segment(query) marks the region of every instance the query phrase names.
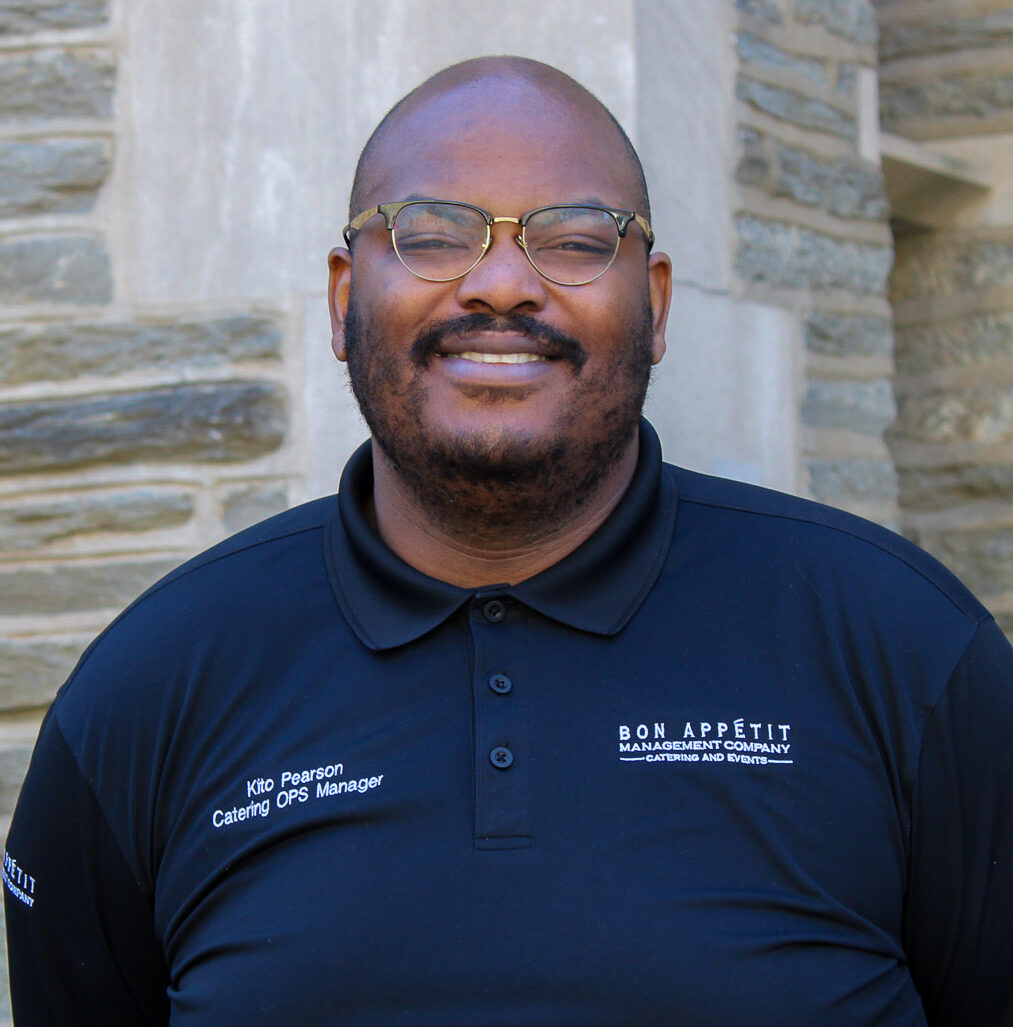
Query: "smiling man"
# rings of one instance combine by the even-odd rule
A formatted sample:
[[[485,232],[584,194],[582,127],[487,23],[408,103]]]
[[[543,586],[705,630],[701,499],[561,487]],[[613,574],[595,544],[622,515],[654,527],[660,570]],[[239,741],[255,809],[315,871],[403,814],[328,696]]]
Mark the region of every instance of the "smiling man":
[[[640,415],[652,365],[663,356],[671,264],[653,245],[642,168],[622,129],[590,94],[554,68],[518,58],[487,58],[448,68],[407,96],[372,134],[357,168],[344,247],[329,254],[333,339],[372,435],[344,470],[340,492],[253,527],[180,568],[137,601],[88,651],[46,718],[8,842],[4,873],[14,1005],[18,1024],[673,1025],[999,1025],[1013,1023],[1013,839],[1009,812],[1013,773],[1013,653],[988,614],[940,565],[890,532],[822,506],[664,465],[656,435]]]

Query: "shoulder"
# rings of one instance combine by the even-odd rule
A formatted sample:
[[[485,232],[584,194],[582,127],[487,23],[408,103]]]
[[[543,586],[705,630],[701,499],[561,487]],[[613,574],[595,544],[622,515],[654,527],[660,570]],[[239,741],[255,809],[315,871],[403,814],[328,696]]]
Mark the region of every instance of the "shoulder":
[[[799,573],[811,579],[832,583],[844,594],[861,590],[868,599],[889,603],[909,597],[946,608],[974,625],[991,616],[959,579],[928,553],[895,532],[873,522],[826,505],[749,484],[718,478],[665,464],[665,472],[676,484],[679,500],[676,540],[682,531],[711,537],[743,564],[757,566],[790,560]]]

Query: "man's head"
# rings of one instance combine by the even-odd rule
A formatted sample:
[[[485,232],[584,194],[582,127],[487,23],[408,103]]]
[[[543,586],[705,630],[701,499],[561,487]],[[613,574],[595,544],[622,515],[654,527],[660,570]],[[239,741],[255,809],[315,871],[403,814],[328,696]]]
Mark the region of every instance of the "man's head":
[[[491,246],[472,269],[448,282],[417,278],[397,254],[383,213],[365,219],[347,250],[332,251],[330,292],[335,353],[348,361],[352,386],[380,452],[423,505],[464,509],[474,496],[473,515],[489,503],[490,489],[515,498],[533,525],[581,504],[632,448],[652,364],[660,360],[670,291],[670,265],[664,254],[652,254],[644,230],[649,214],[642,169],[630,143],[612,116],[588,91],[554,68],[521,58],[481,58],[445,69],[412,92],[387,115],[362,152],[352,193],[350,218],[383,203],[422,199],[457,201],[484,209],[499,220],[489,227]],[[622,233],[612,266],[586,285],[559,284],[542,276],[515,241],[521,231],[514,219],[535,208],[553,204],[589,205],[638,214],[643,221],[617,219],[611,231]],[[433,252],[452,252],[459,240],[423,221],[399,231],[399,246],[432,261]],[[601,241],[575,232],[549,241],[553,261],[585,259]],[[612,215],[601,213],[603,231],[613,224]]]

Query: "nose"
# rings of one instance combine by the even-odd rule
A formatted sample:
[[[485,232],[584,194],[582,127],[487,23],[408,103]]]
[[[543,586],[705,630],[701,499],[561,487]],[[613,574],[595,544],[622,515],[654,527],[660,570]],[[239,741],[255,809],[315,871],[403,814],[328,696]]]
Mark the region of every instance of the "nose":
[[[545,279],[534,269],[520,245],[519,228],[514,224],[494,224],[491,229],[492,241],[484,257],[470,272],[458,280],[457,298],[461,306],[471,310],[480,310],[504,314],[512,312],[531,312],[543,309],[548,299]]]

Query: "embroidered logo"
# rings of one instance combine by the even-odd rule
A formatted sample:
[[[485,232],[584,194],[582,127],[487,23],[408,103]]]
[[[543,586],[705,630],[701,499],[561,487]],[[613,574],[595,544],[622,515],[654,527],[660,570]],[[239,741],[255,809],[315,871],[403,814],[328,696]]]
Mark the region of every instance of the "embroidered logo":
[[[36,879],[26,871],[10,853],[5,848],[3,858],[3,880],[8,892],[21,902],[30,908],[34,905],[36,885]]]
[[[631,762],[732,763],[750,765],[793,765],[791,734],[792,724],[738,717],[726,720],[690,720],[674,722],[656,721],[651,723],[621,724],[618,728],[618,753],[620,761]]]

